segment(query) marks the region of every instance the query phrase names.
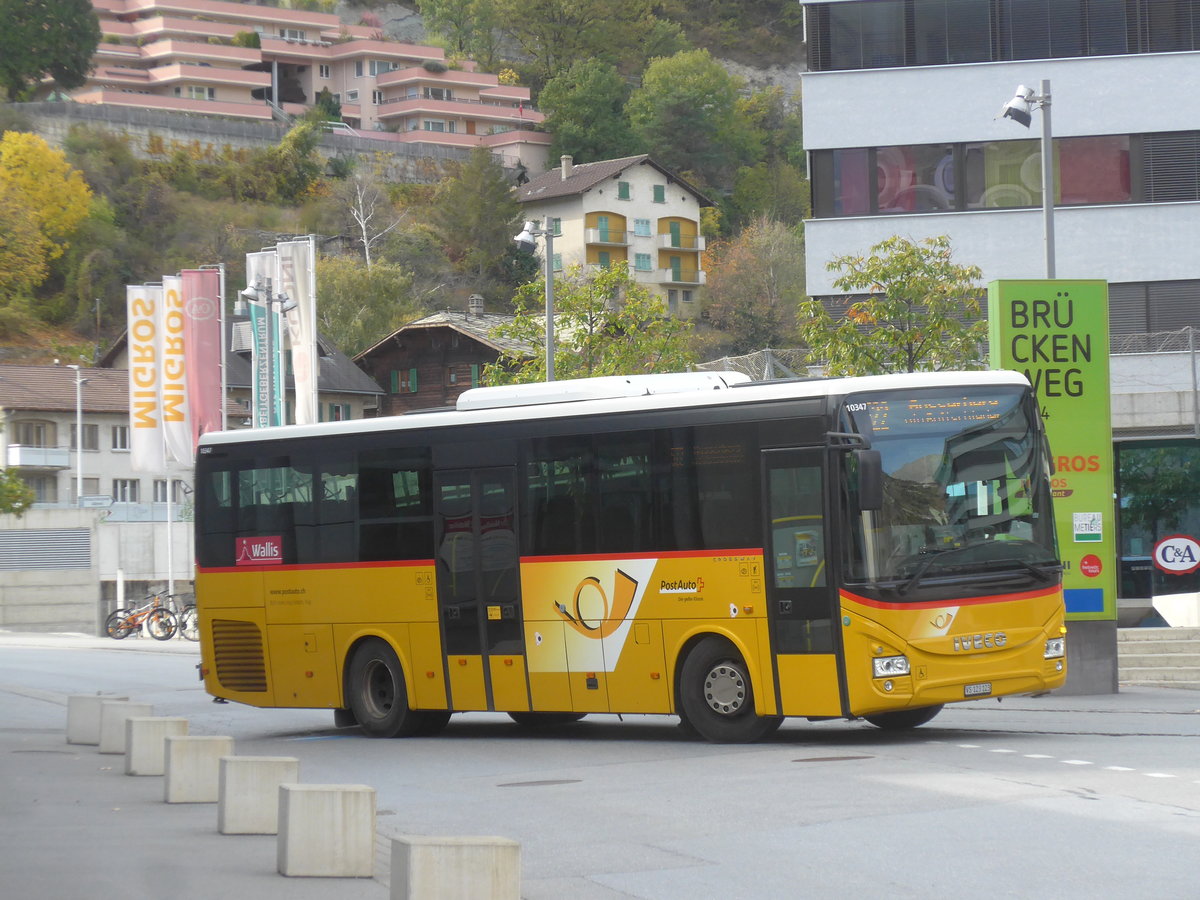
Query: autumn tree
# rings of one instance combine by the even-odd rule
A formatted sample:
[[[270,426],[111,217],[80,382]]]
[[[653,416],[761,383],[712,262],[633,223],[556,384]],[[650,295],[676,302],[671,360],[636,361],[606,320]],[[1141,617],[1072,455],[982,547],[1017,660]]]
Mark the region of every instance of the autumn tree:
[[[0,83],[9,101],[16,102],[25,99],[44,77],[50,77],[60,89],[69,90],[82,86],[92,68],[92,59],[101,37],[98,17],[90,0],[0,0]]]
[[[545,129],[554,135],[549,155],[552,160],[567,154],[582,163],[623,157],[636,153],[638,146],[623,109],[630,91],[625,80],[612,64],[596,59],[577,60],[567,71],[548,81],[538,98],[539,109],[546,115]]]
[[[897,235],[872,246],[869,256],[847,255],[832,259],[826,269],[842,272],[833,285],[850,296],[837,302],[845,307],[844,316],[836,320],[819,300],[805,300],[800,309],[800,335],[816,359],[824,360],[829,375],[857,375],[981,368],[988,325],[981,317],[981,269],[953,262],[949,236],[941,235],[916,242]]]
[[[743,354],[762,349],[793,346],[795,342],[796,318],[800,303],[805,299],[804,245],[799,233],[779,222],[763,217],[754,221],[736,237],[716,243],[712,249],[708,275],[706,308],[710,323],[728,338],[732,354]]]
[[[574,266],[554,284],[555,376],[560,379],[686,371],[695,361],[690,342],[692,327],[689,321],[667,316],[663,301],[633,280],[624,264],[585,272],[581,266]],[[495,329],[494,336],[516,341],[537,350],[531,355],[508,351],[484,371],[483,380],[487,385],[538,382],[546,379],[544,279],[521,286],[514,299],[514,320]]]

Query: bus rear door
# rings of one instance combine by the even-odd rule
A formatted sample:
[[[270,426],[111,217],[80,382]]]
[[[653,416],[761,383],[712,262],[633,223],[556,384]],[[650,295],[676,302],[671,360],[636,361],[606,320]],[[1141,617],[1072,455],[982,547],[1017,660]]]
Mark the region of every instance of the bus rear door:
[[[438,602],[452,710],[528,711],[528,689],[526,683],[516,534],[515,471],[511,467],[473,470],[442,471],[435,474]]]

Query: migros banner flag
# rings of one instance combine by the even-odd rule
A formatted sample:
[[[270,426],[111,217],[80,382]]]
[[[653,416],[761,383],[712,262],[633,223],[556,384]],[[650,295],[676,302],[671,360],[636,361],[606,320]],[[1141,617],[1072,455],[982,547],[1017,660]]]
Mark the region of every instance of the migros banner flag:
[[[290,343],[295,395],[295,420],[297,424],[310,424],[318,421],[315,386],[318,376],[319,360],[315,352],[316,307],[313,286],[315,282],[313,241],[305,240],[277,243],[278,279],[279,290],[288,295],[295,305],[285,314]]]
[[[157,472],[165,468],[165,460],[160,383],[163,345],[162,320],[163,287],[155,285],[128,285],[127,291],[130,433],[131,468],[135,471]]]
[[[182,281],[179,276],[163,276],[159,354],[160,358],[159,391],[166,458],[191,466],[195,458],[186,381],[185,322]]]

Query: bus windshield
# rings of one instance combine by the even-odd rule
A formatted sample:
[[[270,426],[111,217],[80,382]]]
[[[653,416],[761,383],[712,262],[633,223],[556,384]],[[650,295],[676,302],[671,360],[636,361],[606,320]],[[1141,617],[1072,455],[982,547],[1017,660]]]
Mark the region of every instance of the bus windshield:
[[[884,499],[880,510],[860,510],[847,551],[847,582],[872,584],[896,594],[895,599],[914,599],[918,585],[992,577],[1004,572],[1036,582],[1052,582],[1060,575],[1050,501],[1048,461],[1036,408],[1026,390],[1000,385],[964,394],[961,389],[923,390],[919,396],[882,392],[849,396],[843,410],[848,429],[862,434],[881,455]]]

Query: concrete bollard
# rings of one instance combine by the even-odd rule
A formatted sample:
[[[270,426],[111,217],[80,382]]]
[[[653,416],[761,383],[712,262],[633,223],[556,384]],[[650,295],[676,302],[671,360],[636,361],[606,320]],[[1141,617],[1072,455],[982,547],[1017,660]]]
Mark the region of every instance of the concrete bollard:
[[[299,760],[294,757],[278,757],[228,756],[219,760],[218,832],[222,834],[278,834],[280,784],[299,782]]]
[[[95,745],[100,744],[101,712],[103,701],[127,701],[129,697],[113,695],[93,694],[95,695],[72,695],[68,696],[66,741],[70,744]]]
[[[126,750],[126,720],[131,717],[144,717],[153,715],[153,708],[151,704],[126,701],[104,701],[101,705],[101,724],[99,750],[100,754],[123,754]]]
[[[326,785],[282,784],[279,789],[279,827],[277,841],[277,867],[280,874],[287,876],[332,877],[372,877],[374,869],[374,840],[376,813],[374,788],[363,785]]]
[[[165,772],[165,738],[169,735],[188,735],[188,722],[187,718],[167,717],[134,717],[126,718],[126,757],[125,774],[136,776],[162,776]]]
[[[234,739],[227,736],[166,736],[165,741],[165,783],[164,800],[168,803],[217,803],[219,792],[219,762],[222,757],[232,755],[234,751]]]
[[[402,835],[392,838],[390,900],[472,900],[483,897],[493,900],[520,900],[520,844],[510,839],[486,836],[472,837],[442,837],[411,835]]]

